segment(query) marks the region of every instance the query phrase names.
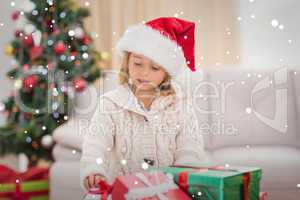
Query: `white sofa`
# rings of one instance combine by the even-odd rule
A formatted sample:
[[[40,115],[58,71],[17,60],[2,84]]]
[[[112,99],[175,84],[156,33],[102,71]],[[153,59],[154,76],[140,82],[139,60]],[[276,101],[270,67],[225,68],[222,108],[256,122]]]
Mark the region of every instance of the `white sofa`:
[[[284,69],[260,71],[252,71],[234,67],[229,67],[225,69],[204,69],[195,73],[186,73],[180,78],[182,87],[194,98],[193,102],[198,114],[199,122],[205,141],[205,147],[210,164],[257,166],[263,168],[263,176],[261,184],[262,190],[269,193],[268,200],[298,200],[300,196],[300,89],[300,71]],[[91,113],[81,114],[74,115],[68,123],[55,130],[54,137],[56,144],[53,154],[56,161],[52,166],[50,174],[50,200],[57,200],[82,199],[84,193],[79,184],[79,163],[82,138],[81,132],[86,126]],[[116,73],[107,73],[107,77],[100,86],[101,93],[113,89],[117,84],[117,78]],[[78,98],[79,106],[91,105],[90,99],[96,99],[97,92],[90,88]],[[89,90],[94,91],[90,96]]]

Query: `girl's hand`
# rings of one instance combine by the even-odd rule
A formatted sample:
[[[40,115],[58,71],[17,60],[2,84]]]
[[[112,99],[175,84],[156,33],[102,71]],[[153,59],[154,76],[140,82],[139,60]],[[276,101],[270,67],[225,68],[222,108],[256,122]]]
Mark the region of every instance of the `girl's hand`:
[[[84,182],[84,185],[87,190],[91,190],[93,188],[98,188],[98,184],[100,180],[104,180],[107,181],[105,177],[103,175],[99,174],[93,174],[95,175],[91,175],[87,177],[86,178]]]

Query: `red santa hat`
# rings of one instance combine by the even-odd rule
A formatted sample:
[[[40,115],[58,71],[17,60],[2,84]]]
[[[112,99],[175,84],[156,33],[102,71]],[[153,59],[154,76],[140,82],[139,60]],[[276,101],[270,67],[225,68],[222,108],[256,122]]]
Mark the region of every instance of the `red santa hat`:
[[[123,55],[124,52],[131,52],[144,55],[163,67],[172,77],[177,76],[186,65],[190,70],[195,71],[194,50],[194,45],[195,41],[194,37],[195,27],[195,23],[173,17],[162,17],[143,23],[129,27],[117,43],[116,48],[117,52]]]

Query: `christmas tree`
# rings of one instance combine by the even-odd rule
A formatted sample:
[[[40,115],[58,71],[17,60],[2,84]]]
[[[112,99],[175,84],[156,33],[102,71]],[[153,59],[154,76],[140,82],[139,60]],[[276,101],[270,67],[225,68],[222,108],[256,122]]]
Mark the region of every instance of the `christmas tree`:
[[[16,9],[12,14],[12,18],[16,23],[15,37],[6,48],[5,52],[14,57],[15,63],[12,70],[7,73],[8,77],[14,81],[15,89],[9,97],[2,104],[2,110],[6,115],[6,124],[0,128],[0,155],[11,153],[15,154],[24,153],[28,156],[31,164],[35,163],[40,159],[52,160],[51,153],[53,145],[52,134],[53,130],[68,120],[70,111],[72,110],[74,93],[83,91],[89,83],[91,83],[101,76],[101,71],[98,66],[101,56],[92,46],[93,35],[86,31],[83,24],[83,19],[89,16],[89,11],[85,8],[79,7],[76,3],[71,0],[22,0],[18,2],[12,2]]]

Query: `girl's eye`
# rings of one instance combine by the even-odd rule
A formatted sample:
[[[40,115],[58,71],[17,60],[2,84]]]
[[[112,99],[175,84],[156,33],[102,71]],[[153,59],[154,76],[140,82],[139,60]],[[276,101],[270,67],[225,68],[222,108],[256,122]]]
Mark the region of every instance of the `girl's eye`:
[[[136,65],[140,66],[142,64],[140,63],[133,63]]]
[[[152,67],[153,70],[158,71],[160,69],[156,67]]]

